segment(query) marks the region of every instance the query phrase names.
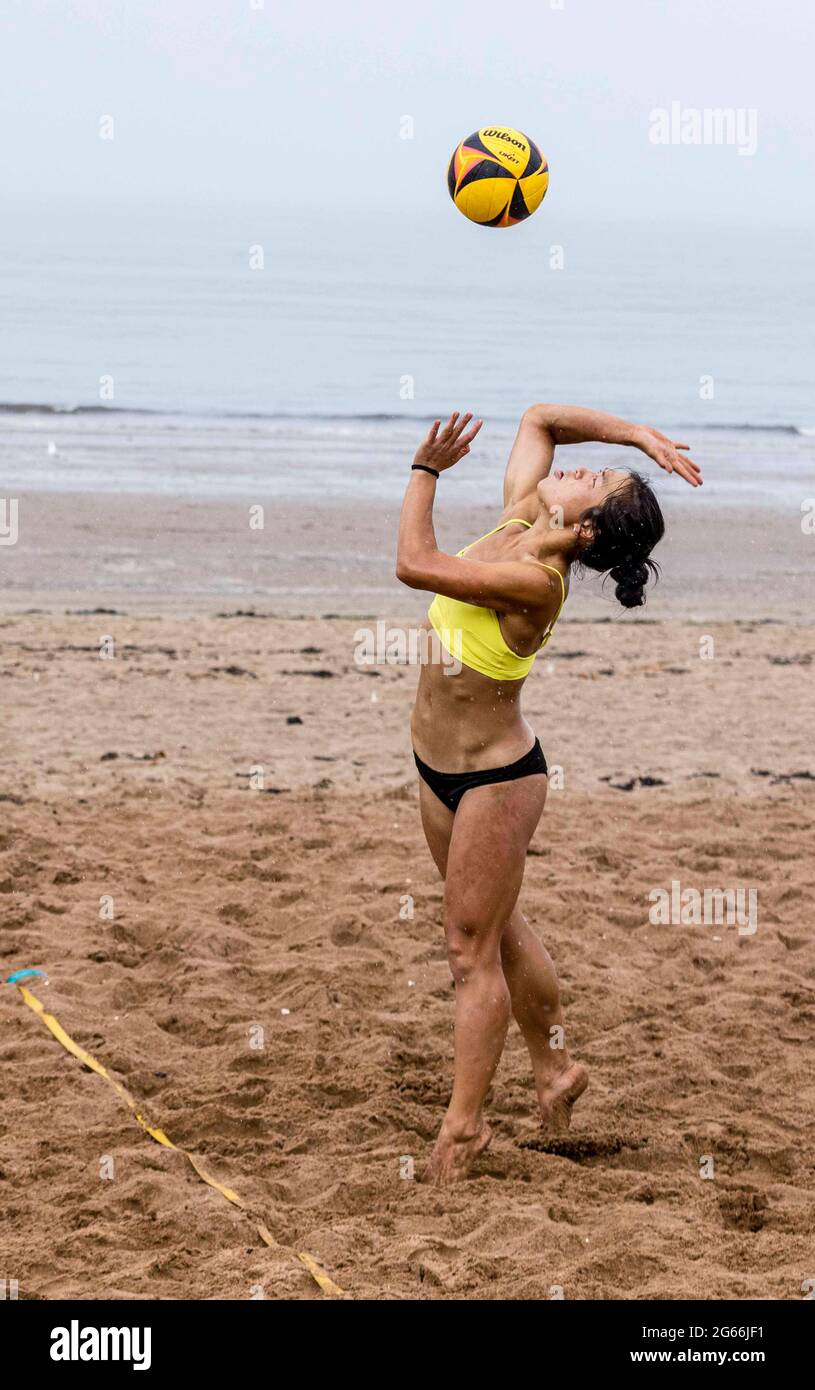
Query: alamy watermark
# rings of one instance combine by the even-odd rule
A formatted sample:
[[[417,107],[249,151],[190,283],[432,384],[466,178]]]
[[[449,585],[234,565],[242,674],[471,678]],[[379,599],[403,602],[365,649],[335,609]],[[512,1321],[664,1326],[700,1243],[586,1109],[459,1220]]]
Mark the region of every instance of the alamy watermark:
[[[0,498],[0,545],[12,546],[16,544],[19,537],[19,498]]]
[[[131,1362],[134,1371],[149,1370],[151,1366],[151,1327],[110,1327],[80,1326],[79,1319],[72,1319],[68,1326],[55,1326],[51,1333],[50,1357],[52,1361],[116,1361]]]
[[[354,663],[360,666],[423,664],[441,664],[445,675],[458,675],[462,668],[462,629],[443,629],[438,634],[435,629],[417,628],[406,629],[387,625],[384,620],[379,620],[374,628],[359,628],[354,634]]]
[[[757,149],[758,111],[754,108],[699,108],[683,106],[679,100],[673,100],[668,108],[653,108],[649,114],[649,142],[654,145],[695,145],[736,147],[739,156],[754,156]]]
[[[701,890],[691,886],[682,887],[680,881],[672,879],[670,889],[656,888],[649,893],[649,920],[652,925],[673,925],[736,926],[740,936],[750,936],[756,932],[758,923],[758,890],[754,888],[705,889]]]

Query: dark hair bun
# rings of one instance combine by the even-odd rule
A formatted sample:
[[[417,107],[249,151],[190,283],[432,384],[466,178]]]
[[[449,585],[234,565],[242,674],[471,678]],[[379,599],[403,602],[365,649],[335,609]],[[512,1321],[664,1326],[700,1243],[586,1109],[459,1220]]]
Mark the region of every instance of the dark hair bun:
[[[616,583],[615,596],[622,606],[630,608],[645,605],[644,589],[649,577],[649,568],[644,564],[627,564],[614,566],[610,571],[610,576]]]
[[[640,607],[645,603],[645,586],[651,576],[657,577],[660,567],[650,557],[651,551],[664,534],[664,521],[658,501],[646,479],[637,473],[631,473],[625,483],[617,488],[600,503],[584,512],[581,520],[589,523],[591,537],[577,550],[576,563],[609,576],[616,582],[616,599],[626,608]]]

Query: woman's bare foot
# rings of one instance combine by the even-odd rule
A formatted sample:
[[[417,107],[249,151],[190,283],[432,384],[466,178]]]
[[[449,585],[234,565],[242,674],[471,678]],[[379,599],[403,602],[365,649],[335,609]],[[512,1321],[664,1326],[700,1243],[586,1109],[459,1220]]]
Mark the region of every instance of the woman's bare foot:
[[[466,1179],[475,1160],[489,1145],[492,1135],[489,1125],[483,1121],[476,1134],[455,1132],[443,1124],[429,1161],[422,1176],[422,1181],[438,1185],[445,1185]]]
[[[570,1126],[572,1108],[574,1104],[584,1092],[588,1084],[588,1071],[582,1064],[576,1062],[567,1067],[538,1090],[538,1094],[543,1128],[550,1133],[561,1133],[566,1131]]]

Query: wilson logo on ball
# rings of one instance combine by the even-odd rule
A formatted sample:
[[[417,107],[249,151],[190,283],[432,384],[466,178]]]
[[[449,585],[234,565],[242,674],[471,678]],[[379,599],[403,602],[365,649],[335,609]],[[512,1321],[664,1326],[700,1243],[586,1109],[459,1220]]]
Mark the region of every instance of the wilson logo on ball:
[[[500,129],[487,129],[482,133],[488,137],[494,137],[510,143],[524,149],[527,143],[523,138],[517,138],[510,134],[509,131]]]
[[[453,153],[448,168],[448,186],[451,197],[459,210],[472,221],[486,226],[501,227],[511,226],[526,219],[538,208],[547,191],[549,175],[548,164],[537,145],[521,132],[509,127],[484,127],[463,141]]]

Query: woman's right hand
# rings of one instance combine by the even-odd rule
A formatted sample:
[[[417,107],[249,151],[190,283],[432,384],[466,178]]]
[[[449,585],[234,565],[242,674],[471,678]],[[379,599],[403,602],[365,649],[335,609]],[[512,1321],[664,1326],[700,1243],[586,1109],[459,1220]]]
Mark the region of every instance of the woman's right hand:
[[[433,468],[440,473],[450,468],[469,452],[470,445],[482,426],[483,420],[477,420],[470,430],[466,429],[473,417],[469,412],[459,419],[459,412],[453,412],[446,426],[442,430],[440,420],[435,421],[416,453],[414,463]]]
[[[703,482],[700,469],[689,457],[683,457],[683,451],[688,450],[689,445],[671,440],[657,429],[645,426],[637,426],[632,442],[643,452],[669,473],[676,472],[694,487],[700,486]]]

